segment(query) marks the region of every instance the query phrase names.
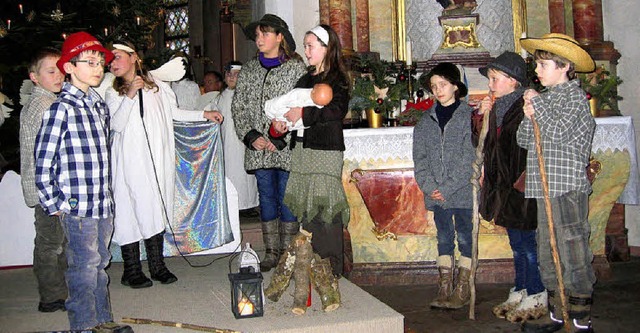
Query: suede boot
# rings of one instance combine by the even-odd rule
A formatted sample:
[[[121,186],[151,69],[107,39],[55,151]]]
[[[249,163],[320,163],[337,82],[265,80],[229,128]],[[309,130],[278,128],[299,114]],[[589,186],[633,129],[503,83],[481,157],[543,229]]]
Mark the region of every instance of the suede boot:
[[[163,250],[164,244],[164,232],[161,232],[144,241],[147,255],[151,279],[158,281],[162,284],[168,284],[176,282],[178,280],[176,276],[169,271],[164,262]]]
[[[559,296],[556,296],[555,291],[551,290],[547,290],[548,300],[548,315],[543,316],[538,319],[525,321],[522,326],[522,331],[528,333],[550,333],[558,331],[562,329],[564,324],[562,317],[562,304]]]
[[[450,297],[453,290],[453,257],[449,255],[442,255],[437,258],[437,264],[439,272],[439,278],[438,282],[439,288],[437,297],[429,304],[433,308],[446,308],[445,304],[447,303]]]
[[[510,289],[510,291],[507,300],[495,306],[492,311],[495,316],[499,318],[505,318],[507,313],[511,311],[517,307],[520,303],[527,295],[526,289],[522,289],[516,292],[514,287]]]
[[[280,254],[284,253],[297,233],[299,232],[300,226],[300,222],[280,222],[279,226],[280,236]]]
[[[466,257],[460,257],[458,265],[458,271],[456,285],[451,296],[444,306],[450,309],[459,309],[466,305],[470,303],[470,287],[469,282],[471,270],[471,259]]]
[[[140,260],[140,250],[138,242],[135,242],[121,246],[121,251],[124,264],[124,268],[123,275],[121,279],[121,284],[136,289],[149,287],[153,284],[151,280],[146,277],[142,271],[142,268]]]
[[[265,247],[265,255],[263,259],[260,263],[260,269],[262,272],[266,272],[270,270],[278,264],[279,257],[280,253],[280,244],[279,221],[276,219],[274,220],[262,222],[263,239]]]

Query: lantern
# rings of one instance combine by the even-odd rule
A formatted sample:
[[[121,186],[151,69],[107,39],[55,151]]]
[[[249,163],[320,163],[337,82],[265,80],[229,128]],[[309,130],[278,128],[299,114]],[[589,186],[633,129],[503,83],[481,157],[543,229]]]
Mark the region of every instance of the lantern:
[[[261,272],[253,272],[252,267],[241,267],[238,273],[229,273],[228,276],[231,283],[231,309],[236,319],[254,317],[259,317],[263,316],[263,296],[262,289],[263,278]]]

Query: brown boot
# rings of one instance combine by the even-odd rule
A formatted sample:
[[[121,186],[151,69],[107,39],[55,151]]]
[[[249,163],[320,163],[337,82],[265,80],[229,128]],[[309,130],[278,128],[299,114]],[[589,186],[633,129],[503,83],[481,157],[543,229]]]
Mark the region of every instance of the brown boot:
[[[438,296],[429,304],[433,308],[446,308],[445,304],[448,302],[450,296],[453,290],[453,257],[448,255],[442,255],[437,258],[437,262],[439,273],[439,279],[438,283],[439,285]]]
[[[265,255],[260,264],[260,268],[261,272],[266,272],[270,270],[278,264],[280,253],[280,243],[279,220],[275,219],[276,220],[266,221],[261,223],[262,225],[263,238],[265,247]]]
[[[456,285],[451,296],[446,304],[444,304],[446,308],[453,309],[457,309],[461,308],[466,305],[470,303],[470,286],[469,281],[471,270],[471,259],[466,257],[460,257],[458,267],[458,271]]]

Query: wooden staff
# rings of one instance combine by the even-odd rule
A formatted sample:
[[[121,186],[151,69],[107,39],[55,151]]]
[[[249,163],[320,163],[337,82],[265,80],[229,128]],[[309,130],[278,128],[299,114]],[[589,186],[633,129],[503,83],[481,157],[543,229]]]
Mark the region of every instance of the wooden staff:
[[[531,119],[533,126],[536,151],[542,185],[546,213],[547,217],[553,261],[554,263],[562,307],[562,315],[566,332],[571,332],[571,324],[568,313],[568,306],[564,290],[564,285],[560,260],[558,251],[553,218],[551,202],[549,196],[549,191],[544,158],[542,154],[541,134],[538,124],[532,114]]]
[[[198,331],[218,333],[241,333],[240,331],[204,326],[192,324],[175,322],[169,321],[162,321],[149,319],[139,318],[129,318],[125,317],[121,320],[125,323],[138,324],[146,324],[160,326],[173,327],[189,329]]]
[[[473,170],[473,174],[471,179],[472,187],[473,206],[472,221],[473,226],[472,233],[472,261],[470,279],[470,298],[469,319],[475,320],[475,303],[476,297],[475,280],[475,276],[478,264],[478,247],[479,225],[479,208],[478,195],[480,188],[480,184],[479,180],[482,172],[481,168],[483,164],[484,155],[483,151],[489,126],[489,115],[491,111],[489,109],[483,113],[483,124],[479,136],[478,144],[475,153],[476,158],[472,164]],[[490,97],[492,102],[496,99],[494,97],[491,93]]]

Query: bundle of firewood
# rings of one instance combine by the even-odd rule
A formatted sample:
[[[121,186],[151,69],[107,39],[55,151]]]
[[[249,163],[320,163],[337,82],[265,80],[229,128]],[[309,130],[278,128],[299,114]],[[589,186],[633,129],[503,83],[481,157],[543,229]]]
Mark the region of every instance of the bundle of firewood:
[[[321,259],[319,255],[314,253],[311,244],[312,234],[302,229],[294,238],[285,253],[283,253],[275,270],[270,283],[265,292],[266,297],[272,301],[277,302],[288,287],[292,277],[295,283],[294,298],[292,312],[298,315],[305,314],[307,307],[307,300],[309,296],[311,283],[320,296],[323,310],[328,312],[337,309],[340,305],[340,293],[337,279],[332,273],[331,265],[329,259]]]

